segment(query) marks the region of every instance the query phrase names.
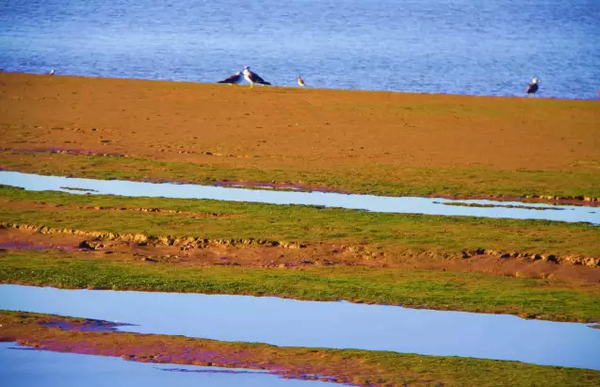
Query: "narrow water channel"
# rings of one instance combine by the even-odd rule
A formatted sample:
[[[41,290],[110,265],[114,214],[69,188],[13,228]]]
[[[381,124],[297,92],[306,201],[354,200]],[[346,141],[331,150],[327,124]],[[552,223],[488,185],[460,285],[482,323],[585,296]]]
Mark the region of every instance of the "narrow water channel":
[[[551,205],[514,202],[504,202],[485,200],[454,200],[435,198],[407,197],[396,197],[316,192],[297,192],[232,188],[196,185],[192,184],[152,183],[110,180],[101,180],[27,174],[16,172],[0,171],[0,184],[38,191],[51,190],[77,194],[105,194],[135,197],[158,197],[188,199],[210,199],[228,201],[279,204],[313,205],[380,212],[456,216],[470,216],[492,218],[535,219],[568,222],[586,222],[600,225],[600,209],[592,207]],[[487,207],[468,207],[460,204],[473,204]]]
[[[119,291],[69,290],[13,285],[0,285],[0,309],[55,314],[136,324],[119,327],[124,331],[188,336],[228,341],[261,342],[282,346],[343,348],[353,348],[369,350],[387,350],[404,353],[469,357],[520,361],[529,363],[586,368],[600,370],[600,330],[578,323],[565,323],[522,319],[515,316],[411,309],[395,306],[354,304],[346,302],[316,302],[264,297]]]
[[[21,347],[14,343],[0,343],[0,379],[3,386],[20,387],[54,387],[75,386],[98,387],[133,387],[198,386],[225,387],[235,386],[256,387],[331,387],[331,383],[280,378],[265,371],[211,367],[191,366],[176,364],[157,364],[128,361],[115,357],[74,354],[37,350],[27,347]]]

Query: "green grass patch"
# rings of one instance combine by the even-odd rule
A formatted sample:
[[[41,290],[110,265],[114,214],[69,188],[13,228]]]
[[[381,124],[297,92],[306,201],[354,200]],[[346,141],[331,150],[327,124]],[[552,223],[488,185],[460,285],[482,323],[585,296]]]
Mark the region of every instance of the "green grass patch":
[[[584,321],[600,321],[600,290],[596,285],[580,291],[548,280],[504,277],[472,273],[460,273],[430,270],[409,270],[382,268],[336,267],[309,268],[300,270],[235,267],[189,267],[155,263],[94,259],[84,254],[53,251],[6,251],[0,255],[0,282],[75,288],[92,287],[152,291],[181,292],[194,292],[212,294],[238,294],[286,297],[311,300],[335,300],[342,299],[355,302],[402,305],[410,307],[492,313],[508,313],[553,320]]]
[[[416,168],[372,164],[350,165],[343,167],[304,170],[292,164],[284,169],[263,168],[258,161],[256,165],[242,167],[231,165],[226,161],[217,161],[205,164],[161,161],[113,156],[90,156],[52,153],[39,153],[29,154],[0,151],[0,167],[9,170],[50,175],[85,177],[103,179],[178,181],[202,183],[230,181],[276,182],[328,187],[332,190],[368,194],[403,196],[515,197],[522,197],[534,195],[568,197],[600,197],[600,174],[594,169],[559,171],[505,170],[450,168]]]

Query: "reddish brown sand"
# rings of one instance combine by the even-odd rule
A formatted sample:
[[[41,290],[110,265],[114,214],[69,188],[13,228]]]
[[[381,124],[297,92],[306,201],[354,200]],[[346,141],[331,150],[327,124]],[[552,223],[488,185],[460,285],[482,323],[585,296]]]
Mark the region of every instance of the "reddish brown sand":
[[[129,155],[153,159],[221,164],[234,167],[301,169],[376,165],[419,167],[477,167],[494,169],[573,170],[595,166],[600,158],[600,106],[594,101],[558,101],[539,99],[479,97],[285,88],[250,88],[188,83],[0,73],[0,130],[2,134],[2,147],[14,149],[48,149],[59,148]]]

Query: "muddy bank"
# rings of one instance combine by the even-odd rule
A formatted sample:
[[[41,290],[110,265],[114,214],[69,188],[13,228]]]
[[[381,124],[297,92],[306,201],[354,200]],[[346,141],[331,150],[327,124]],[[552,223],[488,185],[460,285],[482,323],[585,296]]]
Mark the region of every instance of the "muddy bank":
[[[600,381],[600,372],[568,368],[538,366],[514,362],[411,355],[390,352],[277,347],[263,344],[233,343],[201,339],[193,339],[180,336],[147,335],[92,329],[98,325],[112,327],[109,322],[24,313],[0,312],[0,341],[15,341],[20,344],[44,350],[121,357],[126,360],[154,363],[168,363],[270,370],[273,374],[286,378],[313,379],[358,386],[453,385],[475,384],[480,385],[490,385],[506,381],[513,385],[523,385],[539,378],[547,385],[563,385],[568,381],[580,385],[593,385]]]
[[[38,233],[44,235],[73,235],[87,238],[78,243],[80,248],[92,250],[109,250],[116,247],[120,244],[136,245],[142,247],[173,247],[182,252],[194,250],[201,250],[219,247],[232,248],[256,247],[275,248],[277,252],[300,249],[306,250],[302,254],[312,256],[316,254],[337,256],[333,262],[352,264],[356,264],[361,261],[368,265],[368,261],[377,261],[376,266],[395,264],[398,260],[398,256],[418,259],[432,259],[451,260],[475,258],[479,256],[487,256],[503,260],[507,260],[517,258],[527,262],[543,261],[555,264],[567,264],[594,267],[600,266],[600,257],[592,257],[552,254],[542,254],[533,252],[503,251],[482,248],[474,249],[464,249],[461,253],[457,254],[438,252],[427,252],[395,251],[386,253],[385,248],[366,245],[357,245],[353,246],[320,244],[312,245],[303,242],[289,241],[265,240],[252,238],[242,239],[213,239],[193,237],[181,237],[146,235],[142,233],[127,234],[69,229],[58,229],[45,226],[0,222],[0,230],[8,230],[13,229],[31,233]],[[152,212],[153,209],[133,209],[143,212]],[[125,211],[128,209],[120,209],[117,211]]]
[[[457,255],[442,254],[438,252],[413,252],[366,245],[312,244],[285,242],[267,242],[238,239],[213,240],[194,238],[149,238],[142,234],[123,235],[73,230],[57,230],[45,227],[9,224],[0,224],[0,250],[54,250],[80,253],[82,257],[93,257],[104,260],[125,261],[137,261],[182,267],[201,267],[222,266],[268,268],[296,270],[313,267],[359,267],[445,270],[457,272],[471,272],[525,278],[543,278],[562,281],[575,285],[600,283],[600,272],[599,267],[560,260],[556,256],[525,253],[501,253],[482,249],[465,251]],[[581,256],[581,262],[587,262]]]

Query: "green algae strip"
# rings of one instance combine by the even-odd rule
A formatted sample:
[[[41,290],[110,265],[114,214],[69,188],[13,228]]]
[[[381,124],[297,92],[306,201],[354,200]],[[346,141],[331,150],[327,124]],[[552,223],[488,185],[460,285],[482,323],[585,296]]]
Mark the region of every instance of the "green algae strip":
[[[149,236],[183,236],[217,239],[221,238],[254,239],[311,243],[368,244],[373,248],[377,246],[394,253],[430,251],[440,255],[458,255],[463,251],[481,248],[499,251],[512,251],[595,257],[600,254],[600,228],[588,224],[556,222],[537,220],[521,220],[378,213],[356,210],[308,206],[226,202],[210,200],[192,200],[153,198],[134,198],[96,195],[74,195],[56,192],[36,192],[0,186],[0,218],[5,223],[21,224],[117,233],[139,233]],[[120,209],[149,209],[153,211],[115,211]]]
[[[66,288],[109,288],[121,290],[130,290],[290,297],[295,299],[331,301],[341,299],[358,302],[399,305],[421,308],[475,312],[519,314],[524,317],[550,320],[596,322],[600,321],[600,289],[596,284],[576,289],[558,282],[545,279],[528,279],[481,274],[431,270],[408,270],[388,268],[341,267],[315,267],[292,270],[275,268],[228,267],[220,266],[198,267],[113,259],[103,254],[98,257],[82,252],[19,250],[5,250],[0,255],[0,282]]]
[[[396,196],[445,196],[468,197],[515,197],[519,198],[535,196],[585,199],[600,197],[600,174],[593,169],[561,171],[539,170],[502,170],[475,168],[431,168],[376,165],[352,166],[347,168],[302,170],[292,166],[287,169],[241,168],[218,162],[202,164],[197,163],[171,162],[111,155],[82,155],[50,152],[28,153],[0,150],[0,167],[6,170],[53,175],[103,179],[173,181],[195,182],[201,184],[226,181],[233,182],[240,181],[295,184],[306,186],[326,187],[334,191]]]
[[[41,324],[65,322],[75,327],[90,322],[82,319],[29,313],[0,311],[0,341],[13,341],[40,349],[62,352],[83,353],[120,357],[133,361],[241,368],[264,369],[283,377],[305,378],[315,374],[314,378],[358,386],[462,386],[466,385],[489,386],[505,385],[516,386],[597,386],[600,382],[600,371],[552,366],[542,366],[517,362],[441,356],[425,356],[384,351],[346,350],[311,348],[278,347],[265,344],[220,341],[176,336],[114,332],[77,331],[47,327]]]

